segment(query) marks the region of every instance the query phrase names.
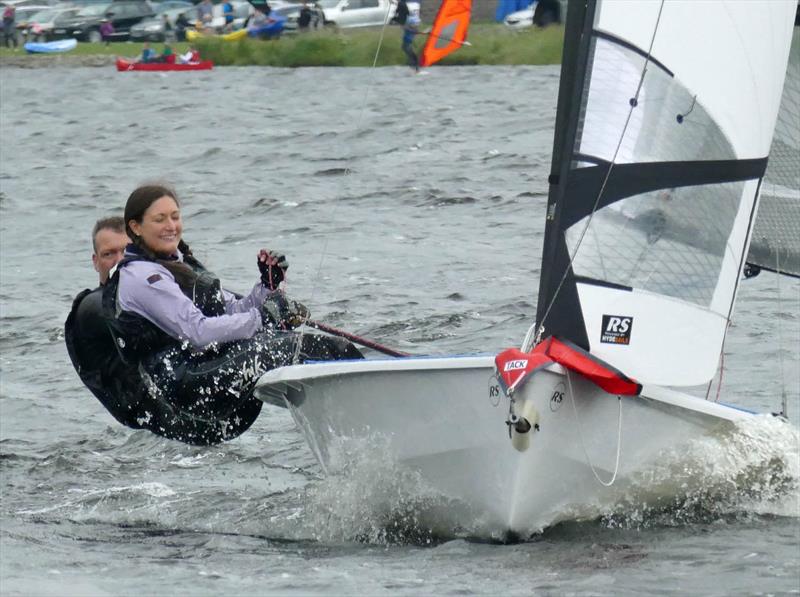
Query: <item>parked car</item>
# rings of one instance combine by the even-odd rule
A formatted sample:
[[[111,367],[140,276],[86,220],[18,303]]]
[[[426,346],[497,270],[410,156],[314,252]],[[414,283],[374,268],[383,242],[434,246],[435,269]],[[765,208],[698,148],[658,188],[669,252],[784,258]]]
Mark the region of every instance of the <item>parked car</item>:
[[[55,0],[0,0],[0,7],[13,6],[18,10],[21,8],[33,6],[37,7],[46,6],[52,6],[56,4]]]
[[[176,20],[180,14],[185,13],[193,8],[193,4],[182,0],[167,0],[169,1],[154,4],[155,16],[143,20],[131,27],[130,32],[130,37],[131,41],[146,41],[163,42],[169,39],[175,39]],[[171,28],[171,32],[168,32],[165,22],[165,16]]]
[[[545,27],[562,21],[562,8],[560,0],[535,0],[530,6],[522,10],[507,15],[504,20],[504,24],[513,28],[520,28],[529,27],[535,25],[539,27]]]
[[[23,33],[26,28],[28,23],[33,15],[47,9],[51,8],[46,2],[40,2],[36,4],[14,5],[15,9],[15,26],[19,34]]]
[[[388,0],[317,0],[317,4],[323,11],[326,24],[332,24],[343,28],[348,27],[379,26],[390,20],[394,13],[396,7]]]
[[[525,28],[533,25],[533,18],[536,4],[535,0],[531,5],[521,10],[510,13],[503,20],[503,22],[506,26],[514,28]]]
[[[71,6],[69,7],[53,7],[38,11],[29,18],[25,24],[18,24],[17,26],[26,41],[50,41],[52,38],[52,32],[59,22],[61,22],[75,15],[80,8]]]
[[[154,13],[149,3],[145,0],[120,0],[112,2],[102,2],[84,5],[77,14],[53,29],[53,38],[58,39],[74,37],[80,41],[100,42],[102,38],[99,29],[103,19],[110,20],[115,30],[110,39],[117,41],[129,39],[131,27],[143,20],[152,17]]]

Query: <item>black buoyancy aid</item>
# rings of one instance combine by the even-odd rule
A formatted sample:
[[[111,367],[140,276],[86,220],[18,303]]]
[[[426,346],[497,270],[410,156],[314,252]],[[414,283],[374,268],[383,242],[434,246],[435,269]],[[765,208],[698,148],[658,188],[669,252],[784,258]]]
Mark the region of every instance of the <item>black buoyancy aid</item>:
[[[102,301],[105,319],[110,328],[121,356],[127,362],[136,363],[145,357],[177,344],[177,340],[141,315],[118,308],[119,271],[133,261],[155,261],[134,247],[128,247],[129,254],[119,262],[104,289]],[[182,291],[206,317],[218,316],[225,313],[225,305],[219,279],[194,258],[186,255],[183,262],[192,269],[195,275],[193,280],[184,284],[178,283]]]
[[[136,368],[127,367],[120,360],[115,349],[113,338],[105,323],[102,310],[102,287],[92,290],[84,290],[75,298],[65,325],[65,341],[70,359],[81,380],[117,421],[127,426],[138,429],[143,427],[142,421],[146,418],[142,397],[144,392]]]

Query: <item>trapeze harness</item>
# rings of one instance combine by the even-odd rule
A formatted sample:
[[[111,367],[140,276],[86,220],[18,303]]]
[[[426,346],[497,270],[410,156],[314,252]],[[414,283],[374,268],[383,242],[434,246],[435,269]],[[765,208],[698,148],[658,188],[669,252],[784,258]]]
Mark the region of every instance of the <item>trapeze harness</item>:
[[[98,314],[96,299],[86,306],[93,311],[94,326],[105,327],[105,336],[98,330],[105,346],[92,346],[90,341],[81,343],[76,334],[70,334],[66,344],[72,345],[73,364],[84,382],[118,421],[133,428],[145,428],[159,435],[192,444],[209,445],[237,437],[251,426],[260,413],[262,402],[252,395],[256,381],[264,372],[293,362],[300,334],[268,328],[251,338],[210,347],[200,352],[177,340],[140,315],[116,308],[120,270],[132,261],[152,259],[142,254],[133,254],[122,260],[102,291],[101,305]],[[226,310],[218,279],[188,254],[183,261],[197,274],[194,283],[180,288],[207,317],[219,316]],[[304,334],[298,360],[323,360],[363,358],[355,347],[339,338]],[[67,325],[80,333],[83,328],[82,305],[93,293],[87,293],[82,300],[77,299]],[[94,370],[82,367],[82,353],[95,350],[107,356],[95,355]]]

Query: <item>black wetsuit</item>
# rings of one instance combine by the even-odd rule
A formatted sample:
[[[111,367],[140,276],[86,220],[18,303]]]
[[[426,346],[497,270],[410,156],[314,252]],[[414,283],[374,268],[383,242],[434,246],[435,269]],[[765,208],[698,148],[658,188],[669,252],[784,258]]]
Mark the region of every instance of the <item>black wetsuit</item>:
[[[134,429],[147,429],[159,435],[191,444],[208,445],[237,437],[251,426],[260,413],[263,403],[252,395],[256,381],[265,371],[293,363],[300,333],[290,331],[266,330],[249,339],[230,342],[198,352],[171,337],[141,316],[128,312],[116,313],[116,292],[119,276],[117,271],[106,286],[78,294],[65,325],[65,339],[72,362],[82,381],[119,422]],[[303,333],[298,361],[364,358],[354,346],[340,338]],[[221,306],[216,299],[220,283],[195,260],[187,258],[187,262],[199,275],[194,287],[182,289],[208,317],[218,314]]]

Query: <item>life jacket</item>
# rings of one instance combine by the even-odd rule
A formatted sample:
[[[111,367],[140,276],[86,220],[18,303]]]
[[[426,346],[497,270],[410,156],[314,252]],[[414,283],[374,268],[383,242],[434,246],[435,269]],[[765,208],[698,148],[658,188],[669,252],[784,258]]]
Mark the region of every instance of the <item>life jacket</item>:
[[[125,425],[137,429],[144,427],[141,422],[146,416],[143,401],[144,389],[139,380],[137,367],[128,367],[119,359],[114,346],[114,340],[104,320],[102,306],[102,287],[92,290],[84,290],[75,298],[69,315],[65,323],[65,341],[70,359],[82,382],[98,399],[116,420]]]
[[[141,315],[120,309],[118,305],[118,292],[120,271],[129,264],[135,261],[155,261],[134,248],[117,266],[104,288],[102,301],[104,317],[110,329],[121,357],[126,363],[133,364],[167,348],[181,343]],[[182,291],[206,317],[218,316],[225,313],[225,305],[219,279],[192,256],[185,256],[184,261],[197,275],[190,285],[179,285]]]

